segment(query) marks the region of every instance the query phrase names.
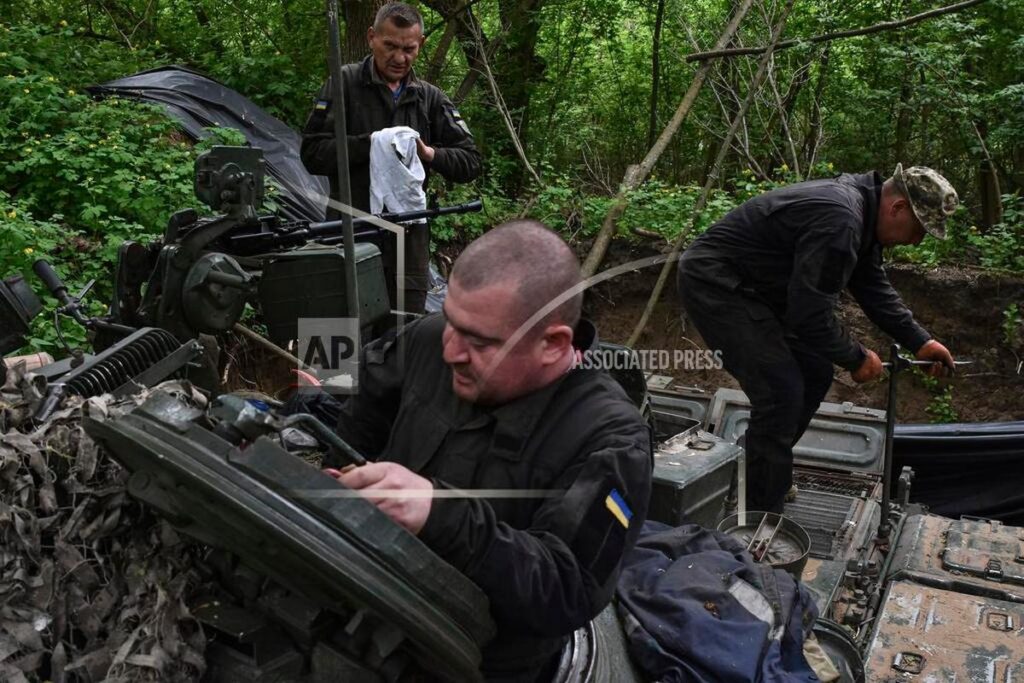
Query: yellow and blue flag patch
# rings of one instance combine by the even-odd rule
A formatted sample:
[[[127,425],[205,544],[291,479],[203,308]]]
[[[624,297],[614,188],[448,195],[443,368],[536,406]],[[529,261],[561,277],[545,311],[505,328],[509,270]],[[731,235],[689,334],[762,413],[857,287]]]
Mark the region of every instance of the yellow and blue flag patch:
[[[605,500],[605,506],[622,525],[623,527],[628,528],[630,519],[633,513],[619,492],[613,488]]]
[[[318,100],[315,105],[315,111],[324,111],[328,108],[329,102],[328,100]]]

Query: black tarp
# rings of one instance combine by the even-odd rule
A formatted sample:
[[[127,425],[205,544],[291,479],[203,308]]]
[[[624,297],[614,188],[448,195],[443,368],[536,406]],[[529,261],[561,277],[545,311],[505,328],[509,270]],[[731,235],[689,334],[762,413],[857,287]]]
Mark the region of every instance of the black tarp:
[[[196,141],[208,135],[204,128],[219,126],[233,128],[243,133],[250,144],[263,150],[268,173],[280,188],[276,199],[281,206],[280,216],[292,220],[324,221],[328,187],[325,177],[310,175],[299,158],[300,135],[284,123],[269,114],[243,95],[201,74],[179,66],[165,66],[88,88],[89,92],[100,97],[115,95],[160,104],[179,122],[185,133]]]
[[[1015,525],[1024,525],[1024,421],[1010,422],[949,424],[945,425],[897,425],[893,444],[894,471],[898,473],[903,466],[911,466],[916,474],[911,489],[911,501],[927,504],[932,512],[955,519],[963,515],[996,519]]]

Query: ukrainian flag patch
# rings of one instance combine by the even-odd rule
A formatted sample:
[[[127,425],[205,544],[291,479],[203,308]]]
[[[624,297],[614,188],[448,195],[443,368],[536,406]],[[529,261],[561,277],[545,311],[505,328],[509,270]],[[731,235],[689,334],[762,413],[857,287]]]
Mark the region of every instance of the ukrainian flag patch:
[[[622,525],[623,527],[628,528],[632,514],[631,510],[619,492],[613,488],[605,500],[605,506]]]
[[[318,100],[315,105],[315,109],[318,111],[323,111],[327,109],[329,102],[326,100]]]

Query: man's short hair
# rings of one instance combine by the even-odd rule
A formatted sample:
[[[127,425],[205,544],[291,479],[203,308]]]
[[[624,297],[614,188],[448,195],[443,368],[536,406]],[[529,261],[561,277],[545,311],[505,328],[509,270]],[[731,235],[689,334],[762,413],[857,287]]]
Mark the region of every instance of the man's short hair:
[[[563,323],[574,328],[580,319],[583,295],[579,262],[573,251],[559,235],[538,221],[522,219],[504,223],[487,232],[468,246],[457,259],[450,277],[458,282],[460,287],[472,290],[488,285],[507,283],[515,287],[520,313],[520,324],[557,299],[565,298],[538,322],[532,329],[539,330],[552,323]]]
[[[407,4],[402,2],[389,2],[380,7],[375,17],[373,27],[375,31],[379,31],[385,22],[390,20],[399,28],[406,28],[412,26],[419,26],[422,32],[424,28],[423,18],[419,11]]]

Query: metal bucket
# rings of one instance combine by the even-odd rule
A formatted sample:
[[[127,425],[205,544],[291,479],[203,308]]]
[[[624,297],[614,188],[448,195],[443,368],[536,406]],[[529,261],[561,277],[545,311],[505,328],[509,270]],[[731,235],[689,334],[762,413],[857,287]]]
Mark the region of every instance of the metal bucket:
[[[865,683],[865,678],[864,660],[855,641],[848,631],[838,624],[830,620],[819,618],[813,627],[813,631],[819,643],[840,674],[839,683]]]
[[[783,569],[791,574],[799,581],[807,561],[811,545],[810,536],[804,528],[791,519],[775,513],[748,511],[744,513],[736,513],[728,516],[719,523],[718,530],[735,538],[745,545],[757,562],[766,562],[773,567]]]

